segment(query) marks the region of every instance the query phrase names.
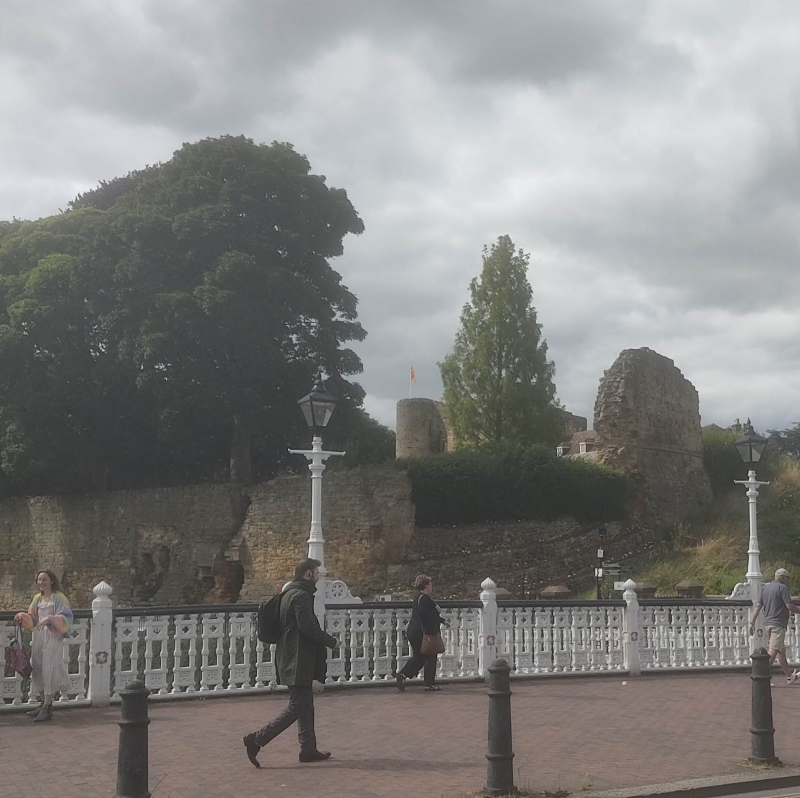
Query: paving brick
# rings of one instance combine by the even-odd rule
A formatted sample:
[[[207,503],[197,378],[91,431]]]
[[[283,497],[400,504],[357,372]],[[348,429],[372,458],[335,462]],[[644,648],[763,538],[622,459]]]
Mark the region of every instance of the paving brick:
[[[241,738],[282,708],[286,695],[155,703],[150,707],[150,788],[154,798],[238,798],[242,795],[289,798],[304,796],[324,798],[457,798],[477,789],[484,783],[487,710],[486,687],[479,684],[445,684],[438,694],[411,687],[402,694],[390,688],[330,690],[316,699],[317,730],[320,747],[335,753],[329,762],[301,766],[295,730],[290,729],[261,752],[262,770],[253,769],[245,757]],[[652,675],[637,679],[581,678],[514,681],[512,697],[516,780],[520,787],[553,790],[604,789],[737,772],[749,753],[750,681],[746,674]],[[0,798],[29,795],[36,768],[30,769],[31,751],[59,750],[58,798],[114,795],[115,789],[119,709],[57,710],[53,723],[35,726],[24,715],[0,714]],[[777,675],[773,692],[777,754],[788,764],[800,764],[800,686],[787,687]]]

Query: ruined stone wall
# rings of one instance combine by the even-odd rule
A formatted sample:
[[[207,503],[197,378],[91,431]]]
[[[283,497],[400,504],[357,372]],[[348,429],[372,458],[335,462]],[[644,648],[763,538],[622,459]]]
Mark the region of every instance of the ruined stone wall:
[[[167,604],[256,600],[273,591],[275,581],[290,577],[295,563],[305,555],[310,523],[310,478],[288,477],[251,487],[247,495],[234,485],[209,485],[67,497],[20,498],[0,502],[0,609],[26,607],[32,595],[36,570],[50,567],[61,579],[74,606],[88,607],[92,599],[92,587],[103,579],[113,586],[115,605]],[[332,578],[343,577],[360,590],[383,589],[388,562],[401,558],[413,531],[413,513],[408,476],[395,470],[359,469],[328,473],[324,479],[323,526],[326,542],[326,564]]]
[[[658,526],[671,526],[711,500],[711,488],[703,463],[698,394],[692,385],[675,366],[673,361],[647,348],[623,351],[602,379],[595,406],[594,428],[602,443],[604,461],[624,469],[632,482],[628,510],[633,520],[643,520]]]
[[[564,427],[564,440],[569,439],[573,434],[580,433],[587,431],[588,427],[588,422],[586,418],[575,415],[562,408],[558,410],[563,421]]]

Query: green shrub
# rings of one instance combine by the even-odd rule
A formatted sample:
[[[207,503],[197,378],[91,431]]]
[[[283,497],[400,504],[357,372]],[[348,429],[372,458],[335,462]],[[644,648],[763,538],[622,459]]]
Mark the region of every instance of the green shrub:
[[[721,496],[737,488],[733,481],[747,479],[748,465],[743,462],[733,443],[739,436],[736,432],[726,430],[722,432],[711,432],[703,434],[703,451],[705,467],[710,479],[712,490],[715,496]],[[779,466],[780,454],[768,446],[763,460],[756,467],[759,479],[770,480]]]
[[[709,477],[714,495],[718,496],[728,492],[735,487],[734,480],[746,478],[746,469],[734,445],[738,435],[731,431],[705,433],[703,437],[703,453],[705,467]]]
[[[543,447],[513,447],[502,449],[463,450],[421,458],[398,460],[395,466],[408,472],[412,485],[412,496],[416,506],[416,521],[418,525],[431,526],[509,520],[550,520],[563,516],[570,516],[578,520],[595,522],[617,520],[623,516],[626,480],[621,472],[609,467],[575,459],[559,458]]]

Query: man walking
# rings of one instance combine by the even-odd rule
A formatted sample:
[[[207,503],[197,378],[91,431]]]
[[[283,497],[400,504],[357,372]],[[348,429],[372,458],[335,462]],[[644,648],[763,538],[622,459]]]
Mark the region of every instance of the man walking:
[[[301,763],[327,760],[332,754],[317,749],[314,725],[313,681],[325,682],[327,659],[326,647],[336,648],[337,640],[322,630],[314,612],[313,596],[319,576],[320,561],[307,557],[296,566],[293,581],[283,589],[280,601],[281,638],[277,644],[275,659],[277,681],[289,688],[289,704],[279,715],[256,732],[248,734],[243,738],[248,758],[255,767],[260,768],[257,756],[261,748],[297,720],[300,749],[299,759]]]
[[[800,608],[793,603],[788,587],[790,575],[786,569],[780,568],[775,573],[775,580],[762,587],[760,602],[756,605],[750,626],[750,636],[754,634],[756,620],[762,612],[768,638],[768,651],[770,658],[770,667],[776,659],[787,678],[788,685],[794,683],[800,674],[797,670],[791,671],[785,653],[785,637],[788,626],[790,612],[800,615]]]

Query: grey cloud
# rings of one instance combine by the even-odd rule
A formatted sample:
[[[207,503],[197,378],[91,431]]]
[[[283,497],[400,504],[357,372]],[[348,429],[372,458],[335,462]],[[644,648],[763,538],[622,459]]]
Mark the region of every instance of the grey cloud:
[[[791,327],[767,320],[796,307],[798,295],[798,146],[796,37],[784,22],[792,3],[684,3],[521,0],[379,3],[302,0],[145,0],[135,3],[42,0],[6,10],[0,35],[0,216],[54,213],[82,188],[167,157],[185,141],[226,133],[291,141],[333,185],[344,187],[367,224],[364,237],[345,240],[345,255],[333,264],[360,300],[359,313],[370,337],[356,347],[366,366],[361,380],[382,421],[393,422],[392,403],[408,393],[408,361],[413,359],[419,381],[414,394],[436,396],[440,389],[436,363],[450,350],[469,281],[480,269],[480,247],[506,232],[532,256],[531,282],[557,373],[558,395],[572,411],[590,416],[599,378],[622,348],[649,345],[671,357],[700,388],[704,418],[723,422],[738,402],[773,427],[786,417],[800,362]],[[769,389],[742,389],[735,370],[744,355],[758,363]],[[742,335],[765,342],[742,355]]]
[[[606,4],[537,1],[522,4],[508,0],[503,2],[487,3],[478,1],[449,6],[454,18],[441,23],[439,33],[446,42],[450,40],[456,72],[467,81],[549,84],[581,76],[632,70],[652,72],[652,67],[681,62],[673,48],[645,46],[641,31],[649,3],[629,2]]]
[[[401,4],[320,3],[315,0],[286,0],[264,3],[253,0],[230,0],[223,5],[194,1],[165,3],[153,1],[122,6],[102,3],[38,3],[9,16],[0,39],[4,60],[17,62],[32,91],[41,92],[53,107],[78,107],[141,124],[150,122],[189,132],[204,127],[228,130],[246,128],[262,113],[283,113],[295,102],[289,77],[359,37],[369,39],[382,51],[388,48],[408,56],[410,47],[429,70],[470,82],[505,81],[543,83],[616,68],[626,62],[636,69],[659,48],[644,47],[639,32],[646,4],[629,1],[611,6],[565,2],[467,2],[432,4],[418,0]]]

